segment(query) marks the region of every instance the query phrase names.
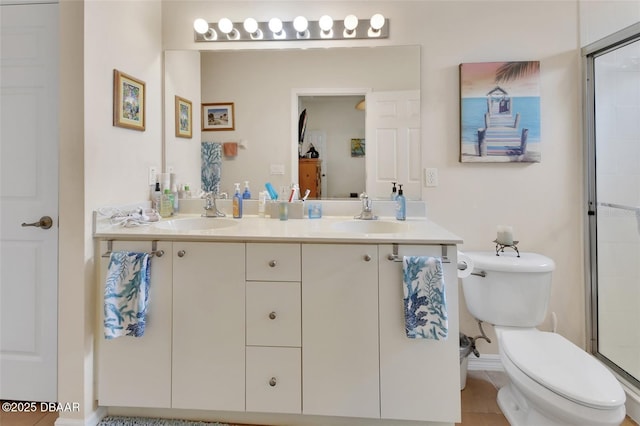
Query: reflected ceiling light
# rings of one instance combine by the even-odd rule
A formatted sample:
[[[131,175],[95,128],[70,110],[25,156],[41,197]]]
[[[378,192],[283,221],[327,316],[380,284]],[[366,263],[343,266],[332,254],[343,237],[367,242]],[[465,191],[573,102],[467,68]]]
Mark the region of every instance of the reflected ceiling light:
[[[268,26],[270,30],[273,34],[274,39],[282,39],[286,38],[286,33],[283,29],[283,25],[282,21],[278,18],[273,18],[269,21]]]
[[[249,33],[251,39],[255,40],[262,39],[263,35],[262,30],[259,29],[259,26],[257,21],[253,18],[246,18],[243,25],[245,30]]]
[[[355,29],[357,28],[358,24],[358,18],[354,15],[349,15],[345,17],[344,22],[344,28],[345,28],[343,36],[346,38],[354,38],[355,36]]]
[[[372,16],[370,20],[370,27],[367,34],[371,37],[378,37],[381,33],[381,29],[385,23],[385,18],[382,14],[378,13]]]
[[[322,38],[329,38],[333,37],[333,19],[328,15],[324,15],[319,19],[318,23],[321,30],[321,34],[320,34]]]
[[[233,24],[231,20],[227,18],[221,18],[218,23],[218,27],[221,32],[227,35],[227,38],[231,40],[235,40],[239,39],[240,34],[233,26]]]
[[[309,37],[308,26],[309,26],[308,21],[305,17],[301,16],[297,16],[294,20],[293,22],[293,26],[297,33],[297,37],[300,38],[307,38]]]

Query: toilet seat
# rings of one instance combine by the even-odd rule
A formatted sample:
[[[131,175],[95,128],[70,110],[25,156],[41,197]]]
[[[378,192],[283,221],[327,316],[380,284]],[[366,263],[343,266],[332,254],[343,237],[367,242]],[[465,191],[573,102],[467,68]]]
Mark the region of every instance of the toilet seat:
[[[514,365],[530,378],[541,385],[559,395],[583,406],[604,410],[616,408],[624,404],[626,398],[621,386],[612,374],[600,363],[584,351],[563,337],[555,333],[543,332],[536,329],[519,330],[506,330],[502,333],[501,346],[504,353]]]

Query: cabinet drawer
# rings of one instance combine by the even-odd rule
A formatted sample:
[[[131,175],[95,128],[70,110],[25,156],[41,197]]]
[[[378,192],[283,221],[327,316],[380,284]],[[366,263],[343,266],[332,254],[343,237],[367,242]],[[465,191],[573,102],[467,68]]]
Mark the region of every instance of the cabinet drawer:
[[[255,281],[246,283],[246,344],[252,346],[290,346],[297,347],[301,346],[301,298],[299,282],[261,282]]]
[[[299,348],[246,347],[246,411],[257,412],[301,413],[301,352]]]
[[[248,243],[246,247],[247,252],[246,263],[247,280],[268,281],[301,281],[301,273],[300,244],[292,244]]]

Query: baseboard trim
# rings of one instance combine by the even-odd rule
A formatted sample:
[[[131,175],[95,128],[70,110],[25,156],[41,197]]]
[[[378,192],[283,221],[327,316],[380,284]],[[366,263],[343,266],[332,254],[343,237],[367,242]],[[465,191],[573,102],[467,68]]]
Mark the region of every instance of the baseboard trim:
[[[487,371],[504,371],[500,358],[498,354],[481,354],[479,358],[471,354],[469,357],[468,369],[476,371],[478,370]]]
[[[95,426],[106,416],[107,412],[106,408],[102,407],[98,407],[95,411],[91,412],[88,416],[82,419],[76,419],[60,417],[55,421],[55,426]]]
[[[620,380],[626,395],[626,401],[625,405],[628,418],[629,417],[636,422],[640,424],[640,395],[637,390],[630,386],[624,381]]]

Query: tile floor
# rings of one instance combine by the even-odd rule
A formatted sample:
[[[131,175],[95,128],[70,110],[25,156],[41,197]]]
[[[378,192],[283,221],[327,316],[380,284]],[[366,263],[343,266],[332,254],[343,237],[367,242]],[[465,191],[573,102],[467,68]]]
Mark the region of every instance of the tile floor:
[[[488,371],[469,371],[465,388],[462,392],[462,423],[455,424],[462,426],[510,426],[502,414],[496,402],[497,391],[506,381],[504,373]],[[0,411],[0,425],[5,426],[53,426],[57,417],[57,413],[7,413]],[[639,426],[635,422],[627,418],[621,426]]]

